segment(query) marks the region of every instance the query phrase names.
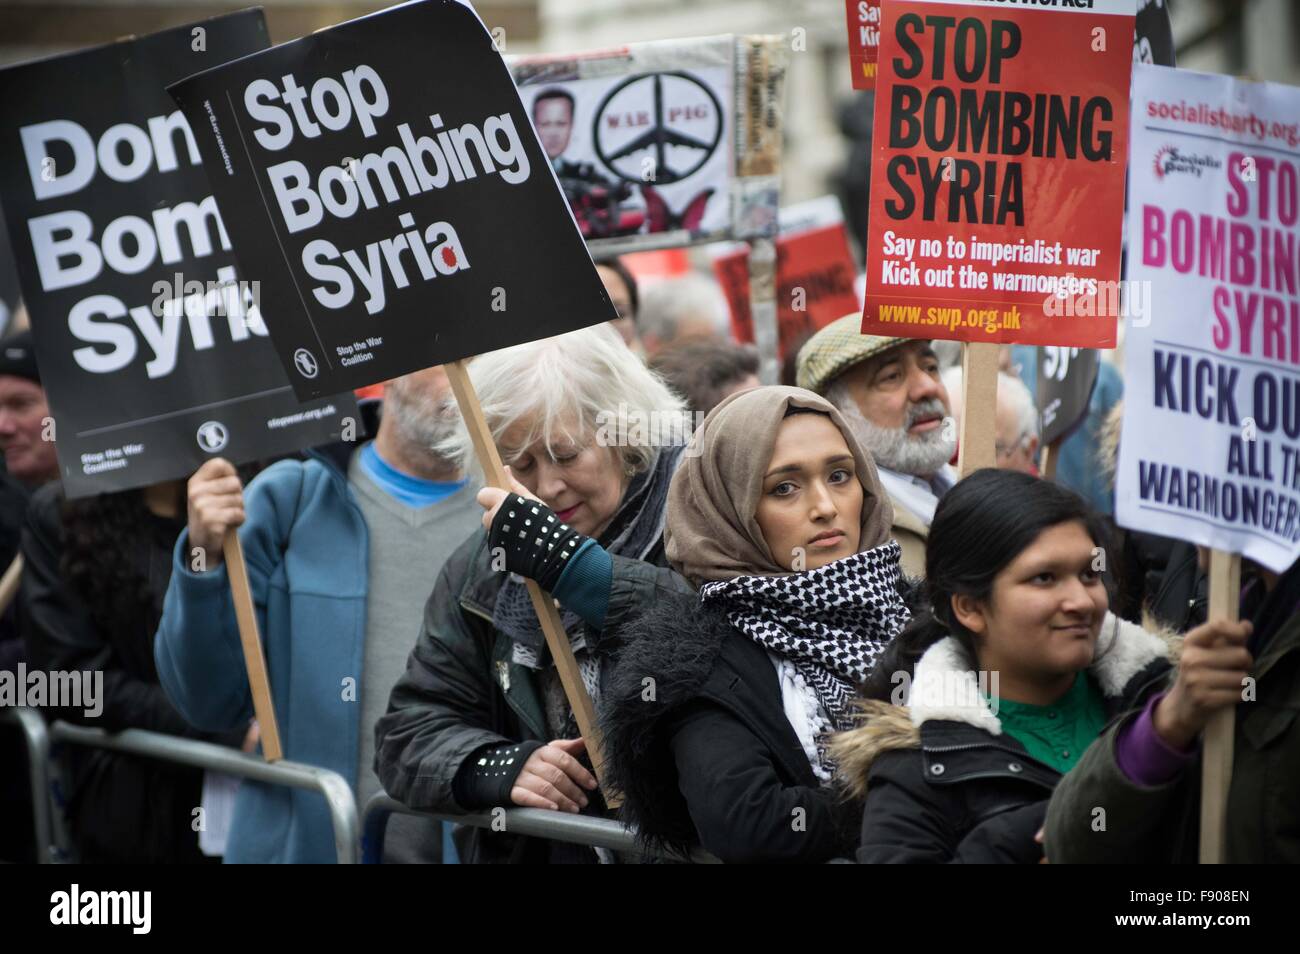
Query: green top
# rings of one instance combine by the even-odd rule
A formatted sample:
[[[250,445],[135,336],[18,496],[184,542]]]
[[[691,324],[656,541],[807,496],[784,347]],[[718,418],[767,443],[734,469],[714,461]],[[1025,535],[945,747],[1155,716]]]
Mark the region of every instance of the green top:
[[[1030,756],[1064,774],[1074,766],[1088,746],[1097,738],[1108,720],[1103,693],[1086,671],[1081,671],[1069,690],[1055,703],[1045,706],[999,699],[997,715],[1001,721],[1004,732],[1025,746]]]

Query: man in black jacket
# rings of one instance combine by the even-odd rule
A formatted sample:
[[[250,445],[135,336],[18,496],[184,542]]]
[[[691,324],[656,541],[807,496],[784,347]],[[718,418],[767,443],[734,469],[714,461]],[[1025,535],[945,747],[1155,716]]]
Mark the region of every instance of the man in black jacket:
[[[0,453],[4,454],[0,470],[0,575],[10,566],[18,554],[21,529],[32,490],[59,477],[52,422],[35,357],[30,332],[21,331],[0,342]],[[31,818],[30,792],[25,745],[15,729],[0,726],[0,816]],[[25,655],[13,605],[0,608],[0,671],[16,672]],[[7,826],[0,838],[0,860],[35,861],[35,856],[24,827]]]

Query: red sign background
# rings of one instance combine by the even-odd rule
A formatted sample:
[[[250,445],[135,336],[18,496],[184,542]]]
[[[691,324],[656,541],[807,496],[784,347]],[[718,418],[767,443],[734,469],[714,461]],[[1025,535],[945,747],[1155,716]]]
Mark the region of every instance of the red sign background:
[[[780,237],[776,240],[779,360],[783,360],[814,332],[828,323],[858,310],[858,299],[853,287],[856,271],[843,226],[838,224]],[[751,343],[755,340],[749,302],[748,252],[741,250],[714,260],[713,267],[729,303],[733,336],[739,341]],[[803,309],[796,309],[800,289]]]
[[[853,88],[859,90],[875,89],[876,83],[881,0],[845,0],[848,37],[848,46]]]
[[[965,3],[884,0],[870,198],[864,333],[924,338],[1087,347],[1115,347],[1118,286],[1120,265],[1133,16],[1049,8],[1010,9]],[[998,97],[997,118],[982,112],[994,134],[978,134],[961,104],[985,107],[988,95]],[[1029,111],[1021,121],[1029,148],[1017,155],[1015,135],[1008,141],[1005,117],[1016,109]],[[986,55],[978,72],[975,50],[981,34]],[[1017,176],[1023,225],[1016,223]],[[1068,119],[1077,100],[1077,121],[1071,133]],[[935,56],[937,35],[944,35],[942,56]],[[1102,135],[1110,135],[1109,157],[1105,159]],[[964,80],[954,62],[963,53]],[[1085,131],[1084,116],[1092,116],[1091,133]]]

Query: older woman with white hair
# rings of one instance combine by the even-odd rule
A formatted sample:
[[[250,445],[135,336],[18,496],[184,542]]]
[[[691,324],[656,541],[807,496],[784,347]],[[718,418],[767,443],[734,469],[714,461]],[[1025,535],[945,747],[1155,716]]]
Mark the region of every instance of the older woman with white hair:
[[[480,493],[486,531],[474,534],[447,560],[428,602],[422,631],[377,729],[376,770],[387,791],[413,809],[470,812],[510,804],[574,812],[599,805],[595,779],[581,761],[584,748],[522,578],[532,578],[555,597],[588,691],[598,701],[605,671],[621,622],[655,600],[658,593],[685,585],[666,568],[662,538],[668,485],[681,455],[685,412],[681,401],[604,325],[480,356],[468,369],[494,438],[515,482],[511,493],[490,488]],[[591,851],[476,829],[461,848],[464,861],[595,860]],[[472,466],[473,449],[464,428],[441,449],[449,456]]]

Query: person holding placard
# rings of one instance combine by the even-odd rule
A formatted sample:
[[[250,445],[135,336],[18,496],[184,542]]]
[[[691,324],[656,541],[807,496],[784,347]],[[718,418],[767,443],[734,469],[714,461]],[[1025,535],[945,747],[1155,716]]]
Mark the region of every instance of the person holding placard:
[[[1107,728],[1054,793],[1046,821],[1046,852],[1052,863],[1195,863],[1198,857],[1203,733],[1213,714],[1228,706],[1236,707],[1231,777],[1226,806],[1223,862],[1243,864],[1300,863],[1300,642],[1300,565],[1298,561],[1281,575],[1261,574],[1269,590],[1250,622],[1211,621],[1187,633],[1176,674],[1158,684],[1159,694],[1144,707],[1135,707]]]
[[[382,788],[373,770],[374,726],[405,663],[429,584],[454,548],[477,523],[476,488],[455,465],[433,449],[458,423],[445,373],[440,366],[388,381],[376,431],[376,403],[364,405],[373,441],[348,440],[309,452],[305,460],[281,460],[244,488],[228,462],[214,457],[188,483],[188,527],[175,542],[171,583],[154,645],[159,675],[174,704],[196,725],[220,729],[247,719],[253,708],[221,542],[228,527],[239,526],[286,758],[330,769],[352,782],[359,807]],[[237,794],[225,858],[239,862],[332,862],[335,858],[334,838],[325,803],[318,794],[245,781]],[[402,816],[391,821],[385,842],[387,860],[399,862],[437,861],[446,857],[438,824]]]
[[[882,656],[866,686],[865,725],[836,739],[833,747],[851,791],[865,798],[859,863],[970,863],[1039,861],[1043,850],[1035,838],[1043,823],[1051,790],[1073,767],[1113,715],[1141,705],[1157,693],[1170,666],[1167,641],[1107,614],[1108,592],[1094,564],[1097,548],[1106,545],[1104,524],[1074,492],[1017,471],[984,468],[958,483],[939,503],[928,539],[924,604]]]
[[[481,355],[468,369],[493,438],[515,477],[513,493],[489,487],[479,493],[487,533],[474,533],[447,561],[428,600],[421,634],[378,726],[376,769],[390,795],[419,810],[461,812],[512,805],[575,812],[600,806],[595,777],[581,761],[585,747],[522,577],[534,580],[557,599],[586,690],[598,705],[622,625],[682,582],[663,566],[664,505],[690,421],[680,402],[606,324]],[[467,861],[591,861],[592,851],[480,829],[462,829],[461,858]],[[465,430],[445,444],[453,460],[473,460],[471,437]]]
[[[900,587],[899,546],[889,538],[891,508],[871,459],[834,406],[807,390],[775,386],[743,391],[724,400],[703,422],[669,491],[667,558],[695,589],[665,596],[629,627],[602,708],[602,729],[613,785],[625,795],[624,816],[648,843],[686,850],[697,844],[725,862],[823,862],[852,853],[857,810],[833,783],[835,762],[826,749],[827,733],[852,725],[853,698],[876,658],[909,618]]]

